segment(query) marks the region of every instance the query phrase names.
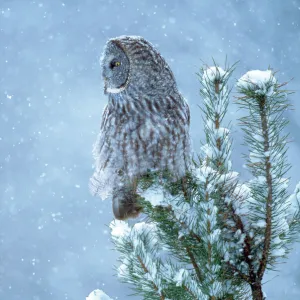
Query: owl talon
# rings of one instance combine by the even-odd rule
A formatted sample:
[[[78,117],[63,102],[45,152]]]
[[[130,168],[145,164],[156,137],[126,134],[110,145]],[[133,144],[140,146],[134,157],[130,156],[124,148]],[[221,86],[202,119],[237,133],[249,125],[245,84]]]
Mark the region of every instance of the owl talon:
[[[138,216],[142,210],[142,208],[137,206],[137,194],[132,190],[128,187],[120,187],[122,188],[115,189],[114,192],[112,202],[113,212],[116,219],[121,220],[125,220],[129,218],[134,218],[138,217]]]

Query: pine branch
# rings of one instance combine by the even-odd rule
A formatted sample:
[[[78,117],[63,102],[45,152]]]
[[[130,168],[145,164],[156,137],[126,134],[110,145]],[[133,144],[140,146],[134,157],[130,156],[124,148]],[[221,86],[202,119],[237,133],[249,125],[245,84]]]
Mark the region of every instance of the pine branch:
[[[249,274],[251,275],[247,275],[240,271],[237,267],[233,265],[228,262],[229,266],[233,271],[238,273],[240,278],[241,278],[248,283],[252,282],[251,281],[250,278],[254,276],[254,271],[252,259],[248,258],[251,254],[251,239],[247,231],[245,230],[244,225],[242,221],[240,216],[235,212],[232,203],[229,203],[228,206],[229,210],[231,213],[231,217],[234,222],[237,229],[241,231],[241,233],[245,235],[245,237],[243,241],[244,242],[243,251],[243,258],[249,267]]]
[[[193,299],[198,300],[197,296],[193,294],[193,293],[187,286],[183,285],[184,288]]]
[[[156,291],[159,296],[161,300],[165,300],[165,296],[164,296],[163,292],[160,292],[159,289],[153,281],[152,283],[153,287],[155,291]],[[145,273],[145,274],[149,274],[149,271],[143,262],[140,256],[138,255],[137,254],[137,258],[141,266]]]
[[[201,93],[205,101],[202,110],[204,116],[206,139],[207,144],[203,146],[204,154],[200,159],[204,168],[206,166],[212,168],[212,170],[208,176],[204,175],[207,179],[204,181],[205,201],[214,203],[218,211],[218,215],[216,221],[218,225],[213,228],[219,228],[221,233],[222,227],[226,226],[225,219],[230,216],[229,207],[233,204],[227,204],[226,200],[236,185],[235,173],[231,171],[231,163],[230,159],[231,147],[231,142],[229,136],[229,130],[221,127],[223,119],[226,114],[229,101],[229,91],[227,84],[229,78],[234,68],[234,66],[225,71],[215,65],[202,71],[200,75],[200,82],[202,86]],[[219,250],[215,249],[215,246],[208,241],[207,244],[207,263],[209,266],[219,260],[224,260],[225,253],[229,253],[228,245],[221,234],[219,241]],[[222,278],[222,274],[230,273],[230,269],[227,264],[223,264],[223,269],[218,276],[223,285],[235,289],[239,289],[239,283],[229,280],[229,276]],[[206,221],[206,233],[211,236],[212,230],[210,220]],[[210,215],[212,210],[208,207],[205,214]],[[222,288],[224,293],[226,289]],[[230,298],[230,295],[225,296]]]
[[[163,300],[167,298],[164,291],[169,288],[171,283],[164,272],[162,271],[165,267],[158,255],[160,247],[157,239],[155,235],[156,228],[154,224],[138,223],[131,227],[129,227],[127,223],[120,221],[111,222],[112,235],[113,241],[118,251],[122,253],[120,259],[122,263],[118,270],[118,274],[122,280],[135,284],[135,290],[144,294],[146,298]]]
[[[286,91],[279,90],[282,84],[278,84],[272,72],[268,71],[250,71],[239,80],[237,85],[239,92],[244,95],[237,99],[240,107],[246,109],[248,115],[240,119],[242,128],[245,134],[245,142],[251,151],[246,163],[254,178],[250,182],[251,195],[248,200],[249,210],[249,225],[253,238],[248,238],[247,251],[245,255],[245,260],[249,267],[248,271],[253,299],[264,299],[262,288],[262,280],[266,269],[272,268],[277,261],[277,258],[285,255],[289,249],[291,227],[288,223],[287,217],[290,204],[288,200],[287,189],[288,178],[283,178],[290,167],[286,161],[286,145],[287,135],[281,135],[288,122],[283,117],[283,113],[289,106],[286,100]],[[295,219],[299,218],[300,214],[294,214]],[[250,255],[251,259],[246,260]]]
[[[250,283],[251,281],[250,282],[250,277],[244,274],[235,266],[228,261],[227,264],[230,270],[231,269],[233,272],[233,274],[238,273],[238,276],[242,278],[245,282]]]
[[[198,278],[199,282],[203,282],[203,275],[202,277],[201,272],[194,256],[189,247],[186,247],[186,250],[187,254],[189,257],[194,268]]]
[[[210,300],[249,299],[250,292],[254,300],[263,300],[262,282],[266,269],[272,269],[280,257],[285,257],[291,248],[291,244],[300,230],[300,182],[291,196],[287,193],[288,179],[284,177],[290,167],[286,159],[288,134],[281,134],[288,122],[283,117],[283,113],[289,106],[286,100],[286,91],[280,90],[282,85],[277,83],[271,71],[250,71],[239,80],[237,87],[242,96],[238,98],[238,104],[248,113],[239,120],[244,133],[245,144],[249,147],[249,153],[246,157],[246,164],[254,178],[243,184],[239,183],[238,173],[232,171],[230,129],[222,127],[229,103],[228,81],[235,67],[223,69],[216,66],[202,69],[199,75],[203,100],[202,112],[206,142],[202,147],[197,160],[193,158],[193,165],[185,177],[175,182],[168,172],[151,172],[140,178],[137,184],[138,201],[148,218],[146,223],[137,223],[131,228],[123,223],[118,230],[112,233],[117,250],[121,253],[119,272],[121,279],[134,285],[135,291],[150,300],[173,299],[187,300],[192,299]],[[153,197],[151,193],[161,188],[163,192],[158,196]]]
[[[259,268],[257,274],[259,280],[262,280],[267,264],[268,258],[271,242],[272,220],[272,204],[273,200],[272,193],[273,195],[272,188],[273,182],[271,172],[271,163],[268,155],[265,160],[265,167],[267,187],[268,191],[267,190],[266,209],[266,222],[265,235],[264,233],[265,238],[263,250]],[[264,151],[265,153],[270,150],[269,139],[269,131],[266,113],[266,108],[265,104],[266,100],[264,95],[260,101],[260,112],[262,131],[263,135]]]
[[[179,238],[179,241],[184,243],[182,243],[178,244],[179,248],[182,248],[187,255],[189,259],[189,261],[193,266],[195,270],[199,282],[203,282],[203,278],[204,278],[200,269],[198,265],[197,264],[196,259],[192,251],[189,246],[190,242],[188,239],[196,240],[197,244],[202,242],[200,237],[194,232],[190,230],[188,225],[182,220],[178,219],[174,210],[174,207],[169,206],[167,207],[158,207],[155,212],[164,212],[164,217],[174,222],[174,224],[181,225],[177,228],[179,232],[180,228],[189,232],[186,235],[181,238]],[[178,254],[181,250],[171,247],[171,251],[177,250],[177,255],[175,252],[174,255],[182,256],[184,254]],[[157,220],[157,216],[153,215],[150,211],[149,214],[150,214],[152,219]],[[165,235],[160,239],[165,240],[166,236]]]

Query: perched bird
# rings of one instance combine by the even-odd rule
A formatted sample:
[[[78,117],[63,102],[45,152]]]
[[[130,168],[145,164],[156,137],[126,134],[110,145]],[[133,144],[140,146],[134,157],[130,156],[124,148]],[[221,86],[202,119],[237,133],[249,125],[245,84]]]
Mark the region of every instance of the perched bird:
[[[108,103],[103,111],[100,133],[94,146],[93,153],[95,160],[95,168],[94,173],[90,180],[90,189],[93,195],[98,195],[102,198],[112,195],[114,217],[123,220],[129,218],[136,217],[141,210],[136,204],[137,179],[150,171],[160,171],[167,170],[178,179],[184,176],[189,165],[190,151],[190,142],[189,131],[190,115],[189,108],[185,100],[178,91],[173,74],[165,60],[153,46],[142,37],[134,36],[122,36],[108,40],[101,59],[102,74],[104,82],[104,92],[108,97]]]

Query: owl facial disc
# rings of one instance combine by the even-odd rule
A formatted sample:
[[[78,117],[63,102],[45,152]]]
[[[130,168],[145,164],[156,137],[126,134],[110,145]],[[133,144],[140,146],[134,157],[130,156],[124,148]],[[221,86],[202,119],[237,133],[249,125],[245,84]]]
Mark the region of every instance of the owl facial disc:
[[[103,55],[101,59],[102,73],[103,78],[104,82],[104,90],[105,94],[110,93],[119,93],[125,89],[128,83],[129,78],[130,62],[127,56],[123,50],[113,41],[109,41],[106,46]]]

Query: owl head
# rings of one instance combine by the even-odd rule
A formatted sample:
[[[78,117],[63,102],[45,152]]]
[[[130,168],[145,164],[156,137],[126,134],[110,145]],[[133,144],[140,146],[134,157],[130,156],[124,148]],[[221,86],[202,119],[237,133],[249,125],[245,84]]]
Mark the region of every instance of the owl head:
[[[127,86],[129,79],[130,66],[130,62],[128,56],[116,41],[110,40],[107,44],[104,51],[103,55],[101,59],[102,70],[102,74],[104,82],[105,93],[116,93],[121,91]]]
[[[106,94],[113,93],[113,94],[120,93],[131,88],[138,90],[142,93],[150,94],[152,89],[157,92],[161,89],[167,92],[168,87],[176,86],[173,74],[166,62],[156,49],[147,41],[144,38],[136,36],[122,36],[108,40],[101,58],[102,75],[104,82],[104,89]]]

